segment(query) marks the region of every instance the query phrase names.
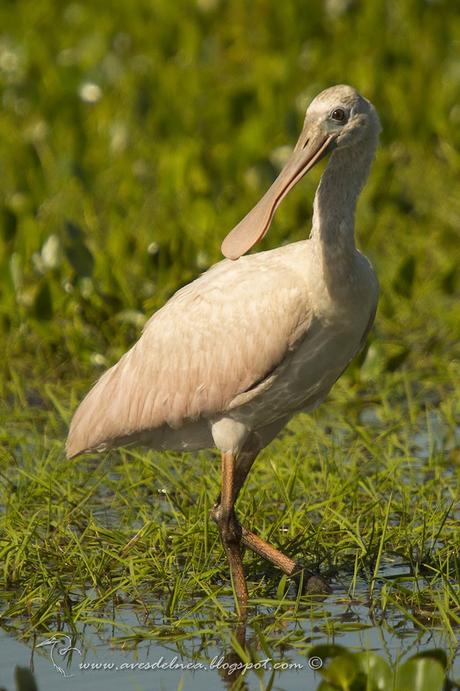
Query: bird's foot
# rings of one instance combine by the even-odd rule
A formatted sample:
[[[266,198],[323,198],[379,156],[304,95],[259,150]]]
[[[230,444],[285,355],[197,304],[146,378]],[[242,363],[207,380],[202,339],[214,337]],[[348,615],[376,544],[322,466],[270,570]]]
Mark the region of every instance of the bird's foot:
[[[288,557],[264,540],[247,529],[238,522],[233,511],[229,516],[224,514],[219,500],[212,507],[210,515],[219,528],[224,546],[231,563],[236,559],[229,552],[236,550],[241,554],[240,550],[242,546],[249,548],[282,570],[294,581],[303,594],[310,595],[328,595],[333,591],[324,579]]]
[[[331,586],[321,577],[301,565],[298,565],[298,569],[292,576],[298,588],[301,589],[301,593],[305,595],[328,595],[333,592]]]

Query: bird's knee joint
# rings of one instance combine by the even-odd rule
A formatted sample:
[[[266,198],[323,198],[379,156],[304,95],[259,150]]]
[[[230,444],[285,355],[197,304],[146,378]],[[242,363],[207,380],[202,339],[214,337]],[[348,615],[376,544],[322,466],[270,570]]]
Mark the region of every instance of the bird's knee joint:
[[[229,521],[222,521],[219,525],[220,532],[222,541],[225,546],[235,545],[239,545],[241,541],[242,532],[241,527],[237,521],[234,518]]]
[[[233,512],[229,515],[223,512],[221,504],[215,504],[210,511],[210,515],[213,521],[218,525],[222,541],[225,545],[238,544],[241,542],[241,538],[242,532],[241,527],[234,515]]]

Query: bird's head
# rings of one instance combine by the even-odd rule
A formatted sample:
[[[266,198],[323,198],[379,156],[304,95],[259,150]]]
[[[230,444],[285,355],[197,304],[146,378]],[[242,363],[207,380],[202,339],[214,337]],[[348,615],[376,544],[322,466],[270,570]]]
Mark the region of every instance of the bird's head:
[[[330,138],[328,151],[353,146],[363,145],[367,140],[375,141],[381,129],[377,112],[373,105],[352,87],[345,85],[338,85],[327,89],[320,93],[311,103],[306,112],[303,130],[296,145],[296,149],[305,145],[306,141],[314,135],[319,141]]]
[[[380,129],[379,118],[373,105],[353,88],[346,85],[337,85],[322,91],[311,103],[307,110],[302,131],[290,157],[273,184],[256,205],[227,236],[222,244],[222,254],[231,259],[237,259],[248,251],[266,235],[276,210],[283,199],[301,178],[319,161],[335,149],[345,149],[370,148],[373,153]]]

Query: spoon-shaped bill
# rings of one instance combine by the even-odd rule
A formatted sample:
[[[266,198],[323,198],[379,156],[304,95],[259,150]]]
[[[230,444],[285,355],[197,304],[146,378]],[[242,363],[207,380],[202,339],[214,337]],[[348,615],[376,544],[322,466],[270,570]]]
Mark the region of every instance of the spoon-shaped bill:
[[[322,133],[316,128],[306,126],[300,136],[295,148],[287,162],[274,182],[257,204],[253,208],[233,229],[226,237],[222,243],[221,250],[224,256],[233,260],[237,259],[248,251],[266,235],[276,210],[283,199],[301,178],[322,158],[330,151],[334,136]]]

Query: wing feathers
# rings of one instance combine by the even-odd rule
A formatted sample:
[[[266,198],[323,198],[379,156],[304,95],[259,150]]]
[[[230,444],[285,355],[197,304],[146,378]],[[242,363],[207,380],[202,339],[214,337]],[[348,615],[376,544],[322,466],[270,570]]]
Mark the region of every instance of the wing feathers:
[[[303,286],[298,277],[277,257],[268,252],[242,258],[237,263],[224,261],[181,290],[147,322],[141,338],[122,359],[102,376],[79,406],[72,421],[67,444],[67,452],[70,457],[104,444],[115,445],[117,438],[166,425],[175,429],[181,427],[186,421],[214,415],[227,409],[235,398],[263,380],[281,361],[289,349],[307,331],[310,318]]]

